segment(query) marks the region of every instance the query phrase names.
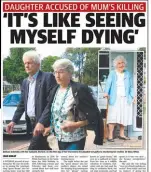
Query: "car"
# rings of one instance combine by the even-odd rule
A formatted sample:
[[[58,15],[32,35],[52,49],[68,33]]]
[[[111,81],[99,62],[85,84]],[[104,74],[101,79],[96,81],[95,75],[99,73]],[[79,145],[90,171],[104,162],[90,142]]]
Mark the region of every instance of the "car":
[[[4,98],[3,103],[3,134],[7,134],[8,135],[7,131],[6,133],[6,128],[7,126],[11,121],[13,117],[14,113],[16,110],[21,98],[21,91],[14,91],[12,92],[11,92]],[[14,126],[13,133],[10,135],[23,135],[27,134],[27,126],[25,118],[25,114],[24,112],[19,122]]]

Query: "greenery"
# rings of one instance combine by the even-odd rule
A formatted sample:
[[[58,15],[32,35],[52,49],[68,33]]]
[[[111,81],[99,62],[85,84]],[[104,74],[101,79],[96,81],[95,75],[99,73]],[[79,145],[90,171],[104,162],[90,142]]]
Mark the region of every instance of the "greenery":
[[[3,60],[3,74],[8,82],[15,84],[21,84],[22,80],[26,77],[27,77],[27,75],[24,69],[23,60],[22,62],[22,57],[24,53],[25,52],[32,49],[36,49],[34,48],[10,48],[10,55],[6,58]]]
[[[52,72],[53,71],[52,66],[55,61],[59,59],[59,57],[55,56],[49,56],[45,57],[42,61],[41,66],[42,71],[46,72],[50,72],[51,71]]]
[[[77,77],[79,82],[82,82],[89,85],[97,85],[98,77],[98,50],[101,48],[67,48],[63,56],[65,58],[69,58],[74,64],[76,68],[75,76]],[[23,53],[29,50],[31,50],[31,48],[10,48],[10,56],[4,59],[3,64],[3,75],[5,76],[6,80],[12,84],[21,84],[22,80],[27,77],[22,60]],[[56,60],[60,58],[60,57],[55,56],[51,56],[49,55],[42,60],[41,67],[42,71],[48,72],[53,71],[52,66],[52,65]],[[34,49],[36,48],[32,48],[33,50]]]
[[[63,56],[66,58],[70,59],[74,64],[77,69],[75,73],[75,75],[78,79],[79,82],[82,82],[89,85],[97,85],[98,75],[98,50],[101,48],[67,48]]]
[[[83,70],[84,66],[84,62],[86,54],[86,48],[67,48],[63,56],[66,58],[70,59],[74,64],[77,69],[78,69],[76,73],[76,77],[78,77],[78,81],[81,82],[82,82]]]
[[[25,73],[24,65],[22,59],[23,54],[27,51],[31,50],[35,50],[35,48],[11,48],[10,51],[10,56],[4,59],[3,64],[3,75],[8,82],[12,84],[21,84],[24,78],[26,78],[28,76],[26,72]],[[43,59],[41,65],[41,69],[46,72],[48,72],[52,71],[52,64],[53,64],[55,60],[59,59],[59,57],[55,56],[48,56]]]
[[[83,81],[85,83],[89,85],[97,85],[98,83],[98,50],[100,50],[100,48],[88,48],[86,52],[86,59],[84,68]]]

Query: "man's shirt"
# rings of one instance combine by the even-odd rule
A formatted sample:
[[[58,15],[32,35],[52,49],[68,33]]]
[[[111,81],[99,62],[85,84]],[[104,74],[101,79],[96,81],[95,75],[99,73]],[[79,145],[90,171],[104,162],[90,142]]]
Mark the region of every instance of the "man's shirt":
[[[29,85],[28,97],[27,106],[27,115],[30,117],[35,117],[35,94],[36,80],[39,72],[40,71],[36,72],[36,74],[30,77],[28,77]]]

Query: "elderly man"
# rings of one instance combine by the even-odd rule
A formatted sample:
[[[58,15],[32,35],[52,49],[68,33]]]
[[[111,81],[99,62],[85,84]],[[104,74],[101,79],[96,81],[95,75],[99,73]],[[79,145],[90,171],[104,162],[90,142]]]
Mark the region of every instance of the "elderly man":
[[[12,120],[8,125],[6,129],[6,130],[10,135],[13,131],[14,125],[19,121],[24,112],[25,112],[26,116],[27,126],[28,132],[29,132],[33,131],[34,127],[40,118],[41,115],[47,103],[47,96],[48,96],[51,89],[55,86],[56,82],[54,77],[52,73],[48,73],[40,71],[40,59],[39,54],[35,51],[31,50],[26,52],[25,52],[23,56],[23,60],[25,68],[25,71],[29,74],[28,78],[24,79],[21,90],[21,100],[14,115]],[[44,137],[41,133],[40,135],[32,137],[31,142],[28,149],[31,150],[48,150],[50,149],[47,142],[47,137]]]

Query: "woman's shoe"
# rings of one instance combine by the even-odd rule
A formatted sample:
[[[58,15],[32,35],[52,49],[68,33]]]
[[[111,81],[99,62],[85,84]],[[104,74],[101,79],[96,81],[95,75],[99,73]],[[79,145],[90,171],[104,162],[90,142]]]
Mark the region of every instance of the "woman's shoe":
[[[118,138],[122,140],[130,140],[130,138],[129,137],[125,137],[119,136]]]
[[[109,141],[107,142],[114,142],[114,139],[109,139],[110,138],[106,139]]]

